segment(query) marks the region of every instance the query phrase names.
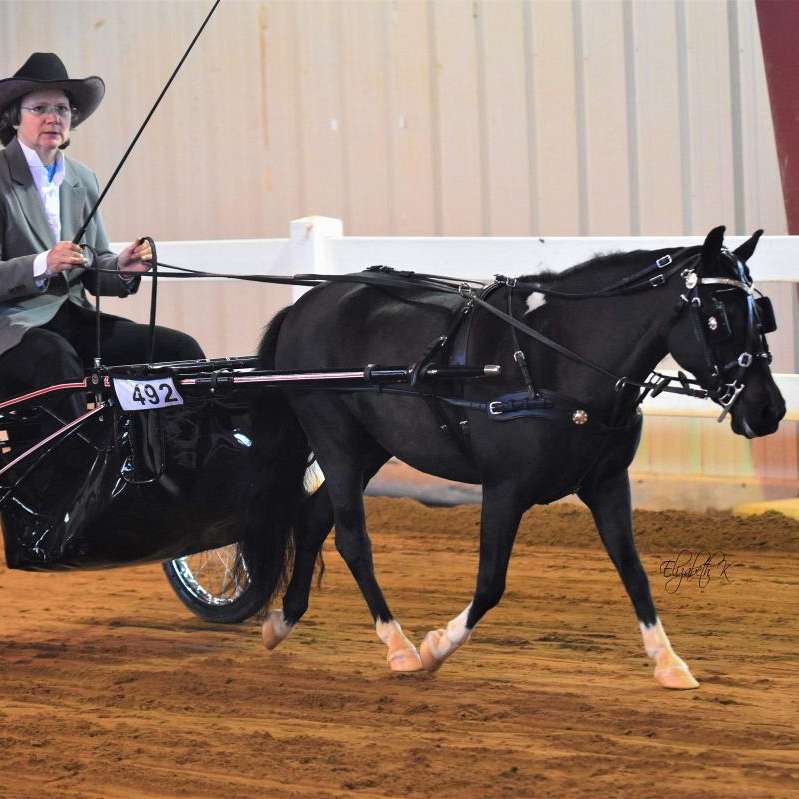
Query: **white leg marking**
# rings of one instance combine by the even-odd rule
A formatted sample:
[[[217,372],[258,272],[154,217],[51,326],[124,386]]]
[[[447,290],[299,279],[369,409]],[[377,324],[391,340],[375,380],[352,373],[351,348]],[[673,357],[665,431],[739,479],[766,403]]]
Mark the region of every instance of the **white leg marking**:
[[[434,671],[438,669],[445,659],[449,656],[470,638],[472,630],[466,626],[472,602],[456,617],[448,623],[447,628],[429,632],[422,643],[421,654],[423,665],[429,671]]]
[[[670,643],[666,634],[658,617],[655,624],[651,626],[647,626],[642,621],[639,625],[642,633],[646,654],[652,659],[656,659],[660,651],[666,647],[670,647]]]
[[[395,620],[385,622],[378,620],[376,623],[376,632],[378,637],[384,644],[388,645],[389,640],[393,633],[398,633],[402,635],[402,629],[399,623]]]
[[[655,624],[651,626],[640,623],[645,649],[648,656],[655,661],[655,676],[658,682],[666,687],[673,688],[696,688],[699,684],[692,675],[687,665],[674,651],[658,617]]]
[[[262,638],[267,649],[272,650],[286,638],[294,627],[286,622],[282,609],[274,609],[269,612],[262,626]]]
[[[472,631],[465,626],[472,603],[470,603],[457,617],[449,622],[444,634],[439,640],[438,645],[434,649],[436,656],[442,659],[448,656],[468,640]]]

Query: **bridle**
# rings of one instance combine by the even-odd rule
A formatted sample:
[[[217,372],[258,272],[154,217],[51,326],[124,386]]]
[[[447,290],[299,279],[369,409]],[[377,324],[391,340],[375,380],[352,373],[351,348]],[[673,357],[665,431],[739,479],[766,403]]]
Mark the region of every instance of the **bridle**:
[[[679,310],[688,308],[694,332],[711,381],[708,396],[724,408],[718,420],[722,421],[745,389],[747,371],[759,358],[770,364],[772,358],[765,335],[777,329],[770,300],[765,295],[754,296],[756,290],[747,267],[734,252],[722,248],[720,258],[731,266],[735,277],[703,277],[693,268],[682,269],[681,276],[685,283],[686,292],[680,295]],[[718,354],[717,347],[733,336],[726,305],[719,294],[736,290],[744,291],[746,299],[746,333],[744,349],[731,360],[725,362]],[[701,285],[726,287],[704,302],[700,294]]]

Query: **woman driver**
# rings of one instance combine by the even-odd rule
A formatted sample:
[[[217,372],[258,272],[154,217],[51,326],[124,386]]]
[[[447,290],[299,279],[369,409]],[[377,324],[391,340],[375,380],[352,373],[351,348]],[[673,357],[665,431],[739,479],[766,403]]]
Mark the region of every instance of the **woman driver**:
[[[61,60],[53,53],[34,53],[12,77],[0,81],[0,141],[6,148],[0,151],[0,397],[9,398],[35,388],[83,379],[84,369],[92,365],[96,347],[94,311],[84,292],[123,297],[137,291],[141,273],[150,269],[150,244],[133,242],[118,255],[111,253],[99,213],[90,222],[83,239],[89,248],[84,250],[71,242],[100,194],[96,175],[82,164],[64,155],[72,129],[83,123],[99,106],[106,88],[101,78],[70,79]],[[125,319],[103,314],[101,349],[104,364],[142,363],[149,359],[149,327]],[[154,361],[192,360],[205,357],[195,339],[180,331],[157,327]],[[59,404],[63,414],[74,417],[85,411],[85,403],[78,394]],[[86,270],[89,260],[112,273]]]

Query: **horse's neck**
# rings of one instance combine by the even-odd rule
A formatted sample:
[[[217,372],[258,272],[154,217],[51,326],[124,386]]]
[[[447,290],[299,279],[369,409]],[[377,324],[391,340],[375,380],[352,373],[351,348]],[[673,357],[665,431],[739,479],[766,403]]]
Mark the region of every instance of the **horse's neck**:
[[[629,321],[619,321],[623,331],[623,339],[616,341],[610,356],[610,361],[623,376],[627,376],[639,381],[644,379],[668,353],[666,341],[668,322],[673,318],[668,308],[669,302],[665,297],[654,300],[644,295],[623,298],[622,302],[631,305],[635,302],[639,305],[637,319],[635,311],[630,307]]]
[[[617,376],[642,381],[667,354],[666,331],[667,315],[663,300],[658,301],[650,295],[631,295],[624,297],[585,301],[553,301],[549,310],[551,328],[546,334],[553,340]],[[612,402],[614,398],[614,382],[607,375],[576,363],[551,350],[542,355],[541,350],[537,349],[542,370],[557,383],[551,388],[580,396],[588,396]],[[535,323],[535,315],[526,318]]]

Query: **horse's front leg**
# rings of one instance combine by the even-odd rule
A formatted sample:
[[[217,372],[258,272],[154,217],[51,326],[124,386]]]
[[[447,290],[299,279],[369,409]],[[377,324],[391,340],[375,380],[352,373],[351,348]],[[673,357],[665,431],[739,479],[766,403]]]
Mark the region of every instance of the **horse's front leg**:
[[[629,478],[626,469],[611,475],[598,477],[580,491],[578,495],[590,509],[602,540],[633,604],[640,626],[647,655],[655,662],[655,678],[664,687],[678,689],[696,688],[699,684],[694,678],[685,662],[675,653],[657,615],[651,594],[648,579],[642,565],[634,542]]]
[[[521,517],[525,509],[512,486],[484,487],[481,514],[480,549],[477,585],[472,601],[463,611],[444,628],[428,632],[419,650],[424,668],[429,671],[436,671],[451,654],[468,641],[475,626],[485,614],[499,603],[505,589],[507,571],[513,544]]]

